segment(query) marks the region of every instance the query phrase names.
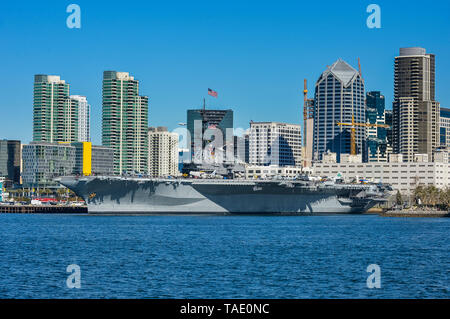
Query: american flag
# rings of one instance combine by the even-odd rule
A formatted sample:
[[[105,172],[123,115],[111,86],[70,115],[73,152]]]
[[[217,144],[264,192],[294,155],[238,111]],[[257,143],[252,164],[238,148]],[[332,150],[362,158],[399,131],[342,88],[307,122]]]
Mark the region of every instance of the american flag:
[[[215,91],[209,88],[208,89],[208,94],[216,98],[218,97],[218,93]]]

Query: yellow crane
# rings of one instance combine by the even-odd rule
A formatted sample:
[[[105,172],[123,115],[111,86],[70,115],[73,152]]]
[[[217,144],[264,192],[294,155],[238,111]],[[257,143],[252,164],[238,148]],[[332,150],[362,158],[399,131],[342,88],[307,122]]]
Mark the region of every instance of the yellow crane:
[[[355,128],[358,127],[366,127],[373,128],[373,127],[380,128],[378,127],[385,128],[390,128],[390,126],[385,124],[379,124],[363,123],[359,123],[354,121],[354,117],[352,114],[352,123],[345,123],[337,122],[336,125],[341,126],[351,126],[351,155],[356,155],[356,149]]]

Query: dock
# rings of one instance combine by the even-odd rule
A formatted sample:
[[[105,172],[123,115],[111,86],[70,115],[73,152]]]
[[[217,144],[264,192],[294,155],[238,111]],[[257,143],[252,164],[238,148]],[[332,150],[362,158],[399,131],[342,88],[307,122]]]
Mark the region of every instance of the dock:
[[[57,205],[0,205],[0,213],[11,214],[87,214],[88,211],[86,206],[79,206]]]

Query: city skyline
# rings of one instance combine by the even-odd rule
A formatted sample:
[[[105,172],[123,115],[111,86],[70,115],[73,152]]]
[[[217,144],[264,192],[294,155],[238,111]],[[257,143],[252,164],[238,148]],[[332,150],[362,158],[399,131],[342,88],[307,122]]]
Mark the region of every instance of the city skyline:
[[[110,69],[131,73],[140,80],[141,91],[149,97],[149,126],[166,126],[173,131],[185,118],[185,109],[201,107],[203,97],[207,97],[207,108],[220,108],[232,105],[235,112],[235,126],[248,128],[250,120],[287,122],[302,125],[302,80],[307,77],[310,92],[314,91],[314,84],[327,65],[341,57],[355,68],[360,57],[367,91],[380,91],[386,98],[386,109],[392,109],[394,72],[393,61],[400,47],[420,46],[436,54],[436,98],[444,108],[449,106],[450,94],[444,90],[449,76],[445,71],[448,67],[449,43],[427,36],[431,32],[444,34],[448,27],[444,13],[449,6],[446,2],[434,3],[422,8],[419,3],[408,1],[408,6],[381,1],[382,29],[368,29],[365,23],[368,15],[365,10],[367,4],[355,3],[327,4],[327,11],[315,4],[289,4],[279,7],[269,15],[269,6],[262,4],[256,8],[247,4],[238,7],[232,2],[226,9],[219,4],[205,6],[199,3],[181,5],[173,12],[164,5],[153,6],[142,4],[142,13],[132,17],[126,14],[131,10],[116,4],[108,4],[106,14],[101,5],[80,1],[83,25],[78,31],[65,27],[65,4],[57,5],[44,4],[27,6],[26,11],[18,4],[6,3],[9,16],[0,15],[0,31],[9,50],[1,53],[3,59],[9,61],[4,70],[11,76],[0,80],[4,89],[2,103],[4,109],[14,109],[18,112],[5,112],[1,138],[22,140],[25,144],[32,140],[32,79],[34,74],[58,74],[71,85],[71,94],[86,96],[91,106],[91,135],[93,144],[101,144],[101,73]],[[108,17],[117,15],[117,27],[122,27],[121,34],[132,28],[139,27],[137,33],[126,39],[127,43],[143,38],[142,46],[135,45],[112,52],[107,45],[112,38],[103,25]],[[44,31],[51,30],[65,40],[55,40],[52,46],[42,40],[46,33],[30,35],[29,25],[42,27]],[[346,32],[346,39],[327,38],[325,47],[323,42],[330,28],[319,28],[326,17],[329,25],[339,17],[340,22],[333,26],[333,32]],[[219,99],[208,98],[206,90],[210,87],[219,93]],[[188,18],[179,20],[183,10],[193,11]],[[416,23],[409,23],[416,15],[420,12],[422,20]],[[80,43],[79,48],[72,45],[74,41]],[[17,37],[24,40],[19,44]],[[206,18],[200,18],[207,11]],[[31,52],[34,58],[27,58]]]

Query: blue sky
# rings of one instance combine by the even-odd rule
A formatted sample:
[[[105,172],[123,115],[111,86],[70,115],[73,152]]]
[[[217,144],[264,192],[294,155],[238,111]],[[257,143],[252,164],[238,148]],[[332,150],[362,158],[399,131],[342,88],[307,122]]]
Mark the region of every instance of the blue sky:
[[[355,1],[233,1],[102,1],[3,1],[0,7],[1,70],[0,85],[0,138],[19,139],[26,143],[32,139],[32,99],[34,74],[57,74],[71,84],[71,94],[86,95],[92,107],[91,129],[93,143],[101,144],[101,83],[103,70],[127,71],[140,80],[141,95],[149,96],[149,125],[176,128],[178,122],[186,122],[186,109],[200,106],[209,87],[219,92],[219,99],[207,98],[208,107],[232,107],[235,115],[235,127],[247,128],[250,120],[301,123],[303,78],[308,78],[311,98],[315,81],[328,65],[341,57],[357,69],[357,58],[360,57],[367,90],[380,90],[386,97],[387,107],[391,107],[393,92],[393,63],[400,47],[421,46],[437,56],[436,95],[442,107],[450,107],[450,72],[450,24],[449,20],[450,4],[449,0],[417,1]],[[381,29],[369,29],[366,25],[367,14],[366,7],[374,2],[381,7]],[[81,7],[81,29],[68,29],[66,7],[73,2]]]

